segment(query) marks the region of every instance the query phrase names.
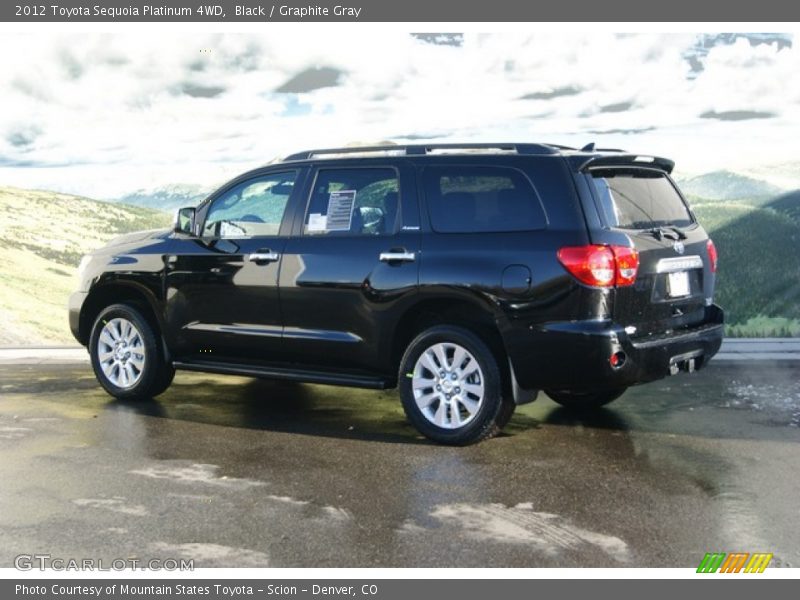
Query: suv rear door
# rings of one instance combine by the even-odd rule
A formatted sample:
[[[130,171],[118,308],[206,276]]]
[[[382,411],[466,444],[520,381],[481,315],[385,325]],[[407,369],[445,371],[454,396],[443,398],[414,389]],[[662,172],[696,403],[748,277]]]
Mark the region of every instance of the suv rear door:
[[[281,305],[284,317],[284,357],[305,364],[356,370],[387,371],[393,330],[405,304],[411,300],[418,284],[419,254],[419,217],[413,169],[403,161],[366,161],[328,161],[315,165],[309,179],[311,183],[297,212],[293,235],[287,242],[280,274]]]
[[[608,234],[625,234],[639,253],[639,269],[634,286],[618,288],[615,293],[613,317],[620,325],[636,328],[629,331],[632,337],[664,334],[702,322],[705,315],[704,307],[711,302],[714,280],[707,248],[708,236],[698,223],[667,173],[657,168],[624,165],[589,168],[585,176],[589,181],[589,186],[603,229],[592,231],[592,242],[597,243],[618,243],[617,239],[609,239]]]

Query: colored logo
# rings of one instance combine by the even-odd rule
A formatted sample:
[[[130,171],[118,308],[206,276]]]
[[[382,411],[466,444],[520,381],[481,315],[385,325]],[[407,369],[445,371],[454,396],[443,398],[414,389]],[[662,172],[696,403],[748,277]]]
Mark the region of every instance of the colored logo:
[[[763,573],[769,564],[773,557],[773,553],[706,553],[697,569],[696,573],[737,573],[741,572],[748,573]]]

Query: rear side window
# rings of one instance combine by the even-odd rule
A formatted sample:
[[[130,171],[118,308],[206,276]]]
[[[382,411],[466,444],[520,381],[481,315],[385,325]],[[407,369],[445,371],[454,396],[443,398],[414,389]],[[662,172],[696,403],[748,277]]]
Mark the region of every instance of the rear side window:
[[[424,170],[423,177],[431,223],[435,231],[445,233],[493,232],[510,232],[542,229],[546,227],[546,217],[537,194],[530,182],[522,172],[512,168],[455,166],[451,167],[429,167]]]
[[[394,233],[397,226],[399,202],[399,184],[397,172],[390,168],[352,168],[350,169],[322,169],[318,173],[305,219],[304,233],[314,235],[360,236],[365,235],[388,235]]]
[[[617,170],[605,169],[592,171],[591,175],[599,199],[600,207],[609,226],[627,229],[644,229],[663,226],[686,227],[694,222],[688,209],[672,184],[662,172],[647,170]]]

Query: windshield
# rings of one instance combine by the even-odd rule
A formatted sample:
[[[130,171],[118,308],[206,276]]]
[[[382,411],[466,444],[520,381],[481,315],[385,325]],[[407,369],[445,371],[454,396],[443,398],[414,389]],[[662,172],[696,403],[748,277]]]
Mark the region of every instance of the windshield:
[[[639,169],[618,170],[614,169],[592,170],[591,174],[600,203],[600,207],[609,226],[626,229],[646,229],[656,227],[686,227],[694,223],[691,214],[676,190],[664,173],[658,171]]]

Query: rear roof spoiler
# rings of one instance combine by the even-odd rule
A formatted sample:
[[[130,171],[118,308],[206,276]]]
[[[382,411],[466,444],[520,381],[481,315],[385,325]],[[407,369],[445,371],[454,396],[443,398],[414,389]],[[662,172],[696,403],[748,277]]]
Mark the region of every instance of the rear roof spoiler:
[[[659,169],[667,173],[671,173],[675,165],[674,161],[662,157],[628,154],[602,154],[604,155],[586,156],[575,155],[570,157],[570,161],[578,171],[584,171],[591,168],[610,167],[642,167]]]

